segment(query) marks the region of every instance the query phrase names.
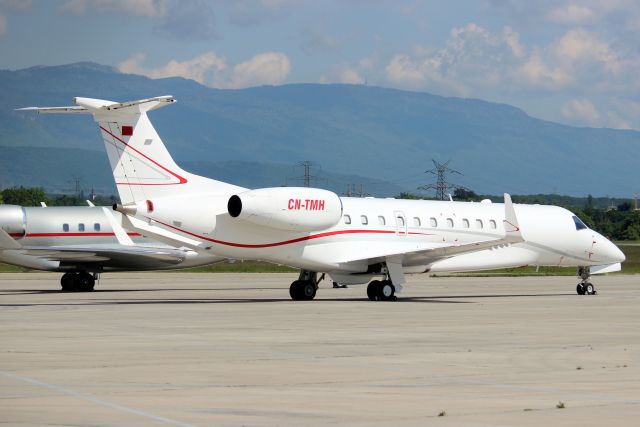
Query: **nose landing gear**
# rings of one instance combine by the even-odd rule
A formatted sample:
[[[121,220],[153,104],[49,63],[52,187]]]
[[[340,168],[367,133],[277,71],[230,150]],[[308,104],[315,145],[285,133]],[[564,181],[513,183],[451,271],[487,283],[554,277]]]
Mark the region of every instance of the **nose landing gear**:
[[[593,295],[598,294],[593,284],[589,282],[590,274],[590,267],[579,267],[578,271],[578,275],[581,279],[581,282],[577,285],[576,290],[577,294],[582,295]]]

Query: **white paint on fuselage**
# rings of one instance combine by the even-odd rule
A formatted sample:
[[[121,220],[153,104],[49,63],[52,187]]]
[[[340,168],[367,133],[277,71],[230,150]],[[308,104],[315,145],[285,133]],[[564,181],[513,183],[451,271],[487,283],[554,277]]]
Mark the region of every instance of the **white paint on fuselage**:
[[[189,221],[184,221],[193,228],[173,227],[172,231],[185,230],[192,236],[207,239],[211,245],[211,251],[225,257],[244,259],[258,259],[289,265],[314,271],[360,273],[367,271],[367,260],[390,253],[409,253],[441,246],[446,246],[498,239],[504,235],[504,204],[440,201],[408,200],[342,197],[343,219],[333,227],[321,231],[309,233],[284,231],[256,225],[230,217],[226,211],[226,196],[218,196],[208,204],[208,214],[189,212]],[[411,255],[405,257],[404,265],[408,272],[427,271],[469,271],[530,265],[553,266],[587,266],[620,262],[620,251],[604,237],[590,229],[577,230],[570,211],[559,207],[540,205],[514,205],[525,242],[508,246],[465,254],[425,264],[423,259],[413,263]],[[179,214],[173,204],[164,216],[161,211],[146,216],[170,225]],[[397,214],[403,216],[407,228],[398,225]],[[437,219],[437,227],[431,226],[431,218]],[[350,215],[351,223],[345,224],[345,215]],[[379,216],[384,217],[385,225],[379,223]],[[362,223],[361,216],[366,216],[367,224]],[[186,207],[196,205],[185,200]],[[454,227],[447,226],[450,218]],[[413,219],[418,217],[420,226]],[[496,228],[490,227],[494,220]]]

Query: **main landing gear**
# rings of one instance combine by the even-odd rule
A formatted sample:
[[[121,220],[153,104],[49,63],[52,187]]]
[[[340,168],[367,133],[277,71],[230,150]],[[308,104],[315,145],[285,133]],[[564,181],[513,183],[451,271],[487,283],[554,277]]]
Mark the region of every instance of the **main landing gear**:
[[[98,274],[91,274],[87,272],[66,272],[61,278],[61,286],[63,292],[89,292],[94,290],[94,287]]]
[[[579,267],[578,271],[578,275],[581,279],[581,282],[577,285],[576,290],[577,294],[582,295],[593,295],[598,294],[593,284],[589,282],[590,274],[590,267]]]
[[[375,280],[370,282],[367,288],[367,295],[370,301],[393,301],[397,300],[395,293],[396,289],[391,280]]]
[[[324,273],[319,279],[317,276],[317,272],[313,272],[306,270],[301,270],[299,277],[299,279],[293,282],[290,287],[290,295],[293,300],[313,300],[315,297],[319,282],[324,279]]]

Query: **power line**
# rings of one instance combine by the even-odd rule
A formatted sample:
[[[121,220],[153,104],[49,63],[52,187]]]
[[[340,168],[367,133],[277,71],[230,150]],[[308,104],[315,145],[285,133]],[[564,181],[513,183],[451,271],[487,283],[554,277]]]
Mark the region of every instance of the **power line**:
[[[437,176],[436,183],[426,184],[417,188],[424,191],[436,190],[436,198],[440,200],[445,200],[448,190],[457,189],[469,190],[465,187],[460,185],[447,182],[446,177],[447,174],[456,174],[463,175],[459,172],[452,169],[448,166],[451,161],[451,159],[444,163],[440,163],[433,159],[431,161],[435,164],[433,169],[425,171],[425,173],[430,173]]]
[[[304,172],[303,176],[297,177],[292,179],[299,181],[302,181],[305,187],[310,187],[312,181],[316,181],[320,179],[317,176],[312,174],[312,168],[316,168],[321,169],[316,163],[308,160],[298,162],[297,166],[304,168]]]
[[[361,198],[368,197],[371,195],[364,191],[364,186],[363,184],[359,184],[359,190],[360,191],[356,190],[356,184],[349,184],[347,188],[347,192],[343,194],[348,197],[359,197]]]

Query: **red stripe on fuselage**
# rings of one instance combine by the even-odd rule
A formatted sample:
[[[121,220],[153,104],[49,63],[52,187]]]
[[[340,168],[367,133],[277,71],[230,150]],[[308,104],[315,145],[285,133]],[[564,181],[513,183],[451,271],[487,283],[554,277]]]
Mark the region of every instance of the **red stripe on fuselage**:
[[[25,235],[18,235],[25,237],[106,237],[115,236],[115,233],[109,232],[57,232],[55,233],[28,233]],[[142,235],[138,233],[126,233],[131,237],[139,237]]]
[[[128,144],[123,140],[115,135],[111,132],[100,125],[100,129],[110,135],[116,140],[123,144],[125,147],[134,151],[146,159],[162,169],[173,176],[180,181],[176,183],[136,183],[116,182],[116,185],[138,185],[142,186],[165,185],[178,185],[187,183],[187,179],[168,169],[135,148]]]
[[[218,240],[199,235],[173,226],[154,219],[154,221],[159,223],[165,226],[196,238],[218,244],[233,247],[257,249],[262,248],[266,248],[287,245],[336,235],[355,234],[396,234],[396,230],[369,230],[365,229],[339,230],[311,235],[283,241],[263,244],[252,244],[238,243]],[[411,232],[407,234],[431,236],[433,234],[415,232]]]

